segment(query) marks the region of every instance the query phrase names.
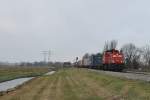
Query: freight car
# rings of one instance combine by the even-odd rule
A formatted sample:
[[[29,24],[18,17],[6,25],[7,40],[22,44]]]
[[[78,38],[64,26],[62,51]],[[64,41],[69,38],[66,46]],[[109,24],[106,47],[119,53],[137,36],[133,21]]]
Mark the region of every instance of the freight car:
[[[90,58],[91,58],[91,63],[90,68],[95,69],[100,69],[100,68],[102,64],[102,54],[100,53],[96,53],[98,54],[92,54]]]
[[[80,65],[84,68],[90,68],[90,67],[92,63],[91,64],[92,59],[91,61],[91,55],[89,55],[88,53],[84,55],[82,59],[82,65]]]
[[[100,66],[102,66],[102,54],[100,53],[96,53],[98,54],[91,54],[93,55],[87,54],[85,54],[82,59],[83,60],[79,60],[77,64],[78,67],[86,68],[99,69],[100,69]]]

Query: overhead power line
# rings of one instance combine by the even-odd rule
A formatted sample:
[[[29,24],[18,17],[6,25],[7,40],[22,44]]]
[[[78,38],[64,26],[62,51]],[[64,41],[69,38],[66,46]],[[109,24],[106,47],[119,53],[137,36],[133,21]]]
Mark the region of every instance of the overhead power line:
[[[41,51],[41,52],[43,55],[43,60],[46,64],[47,61],[50,62],[51,53],[50,49],[49,51]]]

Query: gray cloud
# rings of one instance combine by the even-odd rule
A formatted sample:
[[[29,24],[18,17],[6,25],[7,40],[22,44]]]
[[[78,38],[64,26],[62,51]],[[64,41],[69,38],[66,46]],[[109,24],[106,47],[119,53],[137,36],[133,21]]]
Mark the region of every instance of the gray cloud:
[[[72,60],[76,55],[81,57],[84,53],[89,52],[93,53],[101,51],[106,40],[117,39],[119,42],[119,47],[125,43],[132,42],[138,45],[138,46],[142,46],[149,43],[150,21],[149,19],[150,15],[150,11],[149,0],[1,0],[0,3],[0,51],[0,61],[8,61],[12,62],[19,61],[29,61],[42,60],[42,56],[40,53],[40,51],[51,49],[53,52],[52,59],[53,61],[57,60],[61,61]]]

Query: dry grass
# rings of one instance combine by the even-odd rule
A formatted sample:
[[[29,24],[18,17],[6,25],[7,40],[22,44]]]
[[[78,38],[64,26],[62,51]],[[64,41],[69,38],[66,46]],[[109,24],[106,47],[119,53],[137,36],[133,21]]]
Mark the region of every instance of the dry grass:
[[[0,67],[0,82],[1,82],[14,79],[16,78],[29,77],[38,76],[43,74],[47,72],[48,72],[48,67]]]
[[[124,79],[121,79],[105,75],[104,75],[84,69],[65,69],[59,71],[52,75],[48,76],[44,76],[37,78],[19,89],[15,91],[1,97],[0,96],[0,100],[150,100],[150,84],[145,82],[128,80]]]

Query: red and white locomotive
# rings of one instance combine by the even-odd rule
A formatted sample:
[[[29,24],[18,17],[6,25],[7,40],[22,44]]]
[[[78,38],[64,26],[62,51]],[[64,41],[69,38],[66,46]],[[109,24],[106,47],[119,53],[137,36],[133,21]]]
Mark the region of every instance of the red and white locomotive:
[[[105,70],[120,71],[122,71],[124,68],[124,56],[122,52],[118,50],[112,49],[113,50],[108,50],[104,52],[102,62],[103,62],[103,66],[102,69]]]

